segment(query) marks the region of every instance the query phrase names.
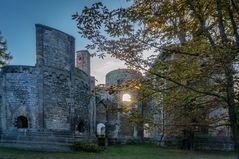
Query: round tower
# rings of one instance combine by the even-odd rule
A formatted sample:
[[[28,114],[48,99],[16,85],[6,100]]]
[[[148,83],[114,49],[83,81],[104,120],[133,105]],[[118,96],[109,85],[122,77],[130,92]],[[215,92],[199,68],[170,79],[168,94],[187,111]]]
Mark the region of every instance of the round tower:
[[[114,97],[114,107],[117,108],[124,110],[126,110],[122,112],[118,111],[119,112],[108,112],[109,122],[109,132],[108,136],[112,142],[116,141],[117,142],[124,142],[128,140],[133,138],[136,139],[140,139],[142,135],[141,129],[141,125],[134,122],[130,122],[129,118],[131,113],[135,112],[136,111],[141,111],[141,103],[138,99],[138,90],[133,90],[129,88],[124,88],[126,89],[121,89],[120,91],[116,91],[116,93],[112,94]],[[106,85],[108,86],[120,84],[123,84],[124,82],[137,80],[141,77],[141,73],[131,69],[117,69],[107,73],[106,78]]]
[[[118,84],[122,84],[122,83],[127,81],[128,80],[136,80],[140,78],[141,77],[141,73],[138,72],[134,70],[130,69],[116,69],[118,70],[114,70],[106,74],[106,85]]]

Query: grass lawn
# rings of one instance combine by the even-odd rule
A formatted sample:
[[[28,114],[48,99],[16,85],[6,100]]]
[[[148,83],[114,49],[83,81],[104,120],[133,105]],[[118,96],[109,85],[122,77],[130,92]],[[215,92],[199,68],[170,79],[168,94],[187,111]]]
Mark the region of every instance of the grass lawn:
[[[61,153],[51,152],[40,152],[20,150],[5,148],[0,148],[0,159],[235,159],[236,157],[235,153],[227,152],[192,152],[180,150],[172,149],[164,149],[157,147],[153,145],[118,145],[114,146],[111,146],[104,151],[99,153],[70,152]]]

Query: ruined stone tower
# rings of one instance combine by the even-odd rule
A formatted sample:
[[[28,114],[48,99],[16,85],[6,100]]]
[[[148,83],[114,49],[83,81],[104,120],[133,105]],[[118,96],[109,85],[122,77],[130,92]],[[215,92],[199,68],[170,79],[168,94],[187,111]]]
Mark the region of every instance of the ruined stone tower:
[[[138,101],[138,91],[129,89],[121,89],[120,91],[116,91],[116,93],[111,94],[113,100],[111,104],[107,106],[107,102],[101,101],[108,93],[100,92],[102,95],[102,97],[99,97],[97,101],[97,109],[96,124],[103,124],[108,123],[108,133],[107,135],[111,143],[112,142],[125,142],[129,139],[140,139],[142,136],[142,130],[140,125],[136,123],[130,122],[129,117],[130,113],[132,113],[137,110],[137,111],[141,111],[141,102]],[[124,83],[129,80],[133,81],[141,78],[141,74],[133,70],[129,69],[117,69],[107,73],[106,78],[106,87],[109,87],[113,85],[119,85]],[[118,111],[113,111],[118,109],[128,110],[128,112],[126,113]],[[128,96],[128,101],[124,101],[124,96]],[[108,113],[106,107],[108,107]]]
[[[90,75],[90,53],[86,50],[79,50],[81,51],[77,51],[76,56],[76,66],[77,68],[82,70],[89,75]]]
[[[90,64],[89,57],[83,53],[83,58],[87,58],[87,65],[80,66],[83,70],[75,67],[75,41],[74,37],[56,29],[44,25],[36,24],[36,66],[6,66],[1,69],[0,76],[0,146],[15,147],[46,150],[58,150],[65,149],[76,140],[87,139],[94,139],[95,135],[94,131],[95,108],[94,99],[92,96],[92,89],[94,89],[94,81],[90,74]]]

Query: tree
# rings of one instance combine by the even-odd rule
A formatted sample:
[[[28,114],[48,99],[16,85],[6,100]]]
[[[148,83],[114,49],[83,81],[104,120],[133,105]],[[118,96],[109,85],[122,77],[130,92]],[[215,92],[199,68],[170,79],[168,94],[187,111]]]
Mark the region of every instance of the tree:
[[[77,12],[72,18],[77,21],[77,26],[82,37],[88,38],[92,43],[86,47],[95,51],[97,55],[102,56],[106,53],[125,61],[130,66],[144,71],[152,75],[153,79],[157,83],[167,84],[166,90],[171,87],[171,91],[163,91],[169,96],[178,90],[186,94],[175,99],[176,102],[181,103],[180,108],[191,101],[191,106],[199,104],[209,110],[213,108],[212,100],[216,100],[221,106],[225,106],[228,110],[230,127],[231,127],[236,150],[239,152],[239,147],[238,98],[236,94],[238,91],[238,72],[235,68],[235,63],[238,63],[239,41],[238,26],[239,20],[239,14],[238,10],[239,6],[238,1],[234,0],[211,0],[213,1],[202,0],[133,0],[131,7],[110,10],[101,3],[94,3],[91,8],[85,7],[80,16]],[[165,58],[170,55],[181,57],[173,58],[173,60],[158,60],[159,54]],[[154,51],[154,55],[149,56],[145,60],[145,53],[148,51]],[[158,87],[154,92],[162,92],[162,87]],[[186,98],[192,95],[192,99]],[[148,69],[154,67],[154,69]]]
[[[216,97],[205,94],[198,93],[193,90],[180,86],[173,82],[165,80],[154,75],[151,74],[146,76],[151,80],[141,88],[141,91],[145,97],[150,96],[158,96],[159,101],[161,106],[164,111],[163,115],[166,121],[160,123],[162,124],[161,129],[164,130],[163,134],[172,135],[182,136],[188,144],[184,144],[183,148],[192,149],[193,147],[193,138],[195,133],[207,133],[207,129],[212,129],[219,128],[223,126],[227,126],[228,117],[226,113],[222,113],[218,116],[212,115],[214,111],[225,106],[224,101]],[[173,55],[173,57],[164,52],[161,56],[150,69],[149,72],[161,74],[175,80],[180,83],[188,87],[206,92],[220,91],[222,87],[219,83],[214,81],[218,72],[214,72],[209,69],[205,69],[205,67],[209,67],[209,63],[205,64],[202,60],[191,56]],[[167,55],[167,60],[163,58]],[[154,108],[151,112],[155,112]]]
[[[6,39],[5,41],[0,31],[0,67],[6,64],[8,60],[9,61],[12,57],[11,56],[7,51],[7,44]]]

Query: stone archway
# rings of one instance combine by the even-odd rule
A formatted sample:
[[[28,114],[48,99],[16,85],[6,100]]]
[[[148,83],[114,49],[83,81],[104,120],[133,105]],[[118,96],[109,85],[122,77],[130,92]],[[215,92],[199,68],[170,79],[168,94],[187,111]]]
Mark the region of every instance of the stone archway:
[[[98,123],[97,126],[97,136],[100,137],[105,137],[105,128],[106,130],[105,124],[101,123]]]
[[[16,126],[18,128],[28,128],[29,127],[28,124],[29,123],[27,117],[23,116],[19,116],[17,117]]]
[[[84,133],[85,131],[85,125],[83,121],[80,121],[77,126],[77,131],[81,133]]]

